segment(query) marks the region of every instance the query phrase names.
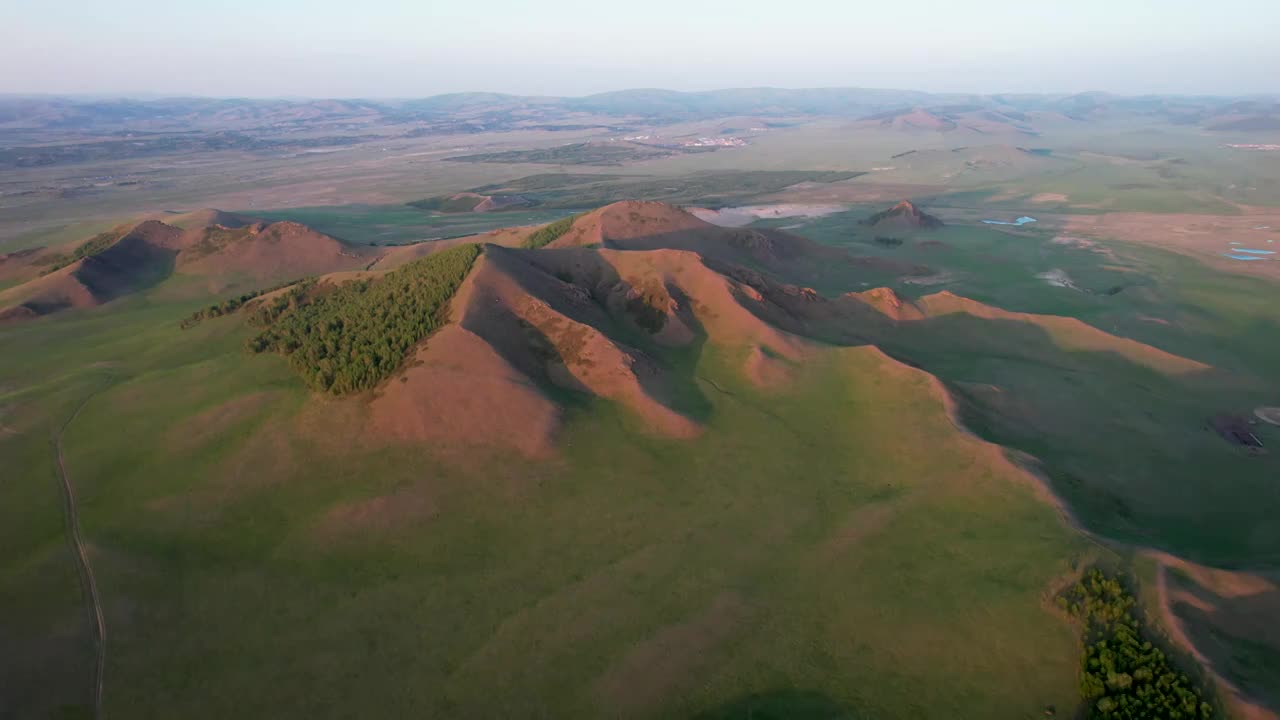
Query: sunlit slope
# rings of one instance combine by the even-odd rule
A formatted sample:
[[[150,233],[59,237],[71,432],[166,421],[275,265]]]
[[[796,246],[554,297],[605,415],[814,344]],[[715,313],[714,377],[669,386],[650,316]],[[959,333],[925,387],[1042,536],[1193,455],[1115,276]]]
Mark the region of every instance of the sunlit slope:
[[[671,373],[694,378],[685,390],[703,431],[685,439],[655,434],[626,403],[568,394],[551,456],[531,461],[496,447],[451,458],[425,441],[406,443],[377,432],[364,399],[328,400],[306,393],[277,358],[243,355],[235,319],[212,320],[184,333],[147,315],[125,315],[117,330],[138,338],[96,345],[96,360],[117,361],[114,385],[93,399],[67,434],[68,465],[80,483],[84,518],[112,627],[106,707],[128,717],[345,714],[504,715],[517,714],[661,716],[717,711],[756,693],[877,716],[917,713],[985,717],[1074,707],[1077,650],[1071,629],[1042,599],[1079,544],[1024,476],[995,450],[954,427],[932,379],[869,348],[813,349],[783,383],[762,387],[747,377],[741,364],[758,337],[677,347],[663,359]],[[152,442],[117,444],[108,427]],[[166,352],[140,355],[133,348],[159,342]],[[52,337],[51,348],[67,348],[71,339]]]

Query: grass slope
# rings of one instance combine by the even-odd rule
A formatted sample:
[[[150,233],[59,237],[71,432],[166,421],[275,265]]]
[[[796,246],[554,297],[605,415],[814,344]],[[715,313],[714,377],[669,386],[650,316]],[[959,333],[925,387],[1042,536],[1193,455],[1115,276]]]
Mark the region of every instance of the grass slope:
[[[282,363],[239,350],[250,330],[235,321],[206,322],[183,332],[176,321],[193,306],[150,306],[132,299],[108,322],[79,316],[0,332],[49,356],[40,372],[15,358],[0,358],[0,379],[25,389],[21,413],[35,413],[68,388],[90,390],[94,362],[111,361],[112,385],[91,400],[66,436],[68,466],[82,487],[82,515],[109,617],[106,711],[128,717],[526,715],[648,717],[728,712],[761,701],[792,714],[815,700],[855,715],[989,717],[1073,708],[1078,654],[1072,629],[1045,604],[1045,589],[1081,546],[1013,469],[951,425],[928,378],[865,348],[830,351],[807,367],[787,391],[760,391],[737,375],[741,350],[708,345],[673,353],[667,360],[697,378],[708,429],[699,439],[675,442],[649,436],[613,403],[571,398],[560,456],[536,463],[480,454],[448,461],[426,447],[374,443],[361,433],[360,407],[314,398]],[[68,588],[45,582],[3,596],[2,622],[65,622],[76,609]],[[48,443],[34,414],[30,428],[0,439],[6,454],[38,467]],[[55,489],[40,473],[23,473],[3,491],[37,498]],[[60,528],[52,515],[41,546],[56,554]],[[4,546],[6,568],[32,555],[24,546]],[[49,602],[40,615],[25,609],[36,591]],[[47,376],[85,379],[41,386]],[[121,431],[150,443],[118,443]]]
[[[107,711],[131,717],[278,715],[751,716],[807,712],[861,716],[1023,716],[1076,710],[1076,633],[1046,602],[1055,582],[1088,551],[997,452],[953,427],[929,378],[866,347],[826,348],[796,367],[782,386],[762,390],[739,375],[749,348],[705,340],[665,350],[638,333],[634,341],[680,381],[674,404],[698,410],[699,437],[675,441],[653,436],[620,404],[565,390],[555,397],[567,410],[554,457],[534,460],[496,452],[454,455],[369,434],[365,405],[314,396],[282,363],[240,351],[252,332],[237,321],[205,322],[183,333],[177,322],[198,305],[129,297],[112,312],[0,329],[0,341],[31,350],[0,358],[0,450],[29,470],[2,491],[34,513],[9,510],[14,542],[1,551],[0,631],[33,651],[22,708],[47,709],[74,695],[79,630],[45,640],[83,615],[60,564],[48,453],[47,428],[88,392],[99,391],[65,435],[70,471],[84,486],[82,515],[109,613]],[[960,398],[966,421],[983,435],[1035,453],[1084,523],[1115,537],[1167,547],[1208,562],[1266,564],[1280,544],[1274,529],[1273,457],[1242,456],[1203,427],[1206,410],[1247,406],[1274,381],[1274,285],[1226,276],[1165,253],[1107,248],[1111,254],[1054,243],[1051,230],[1012,234],[953,226],[893,249],[865,244],[859,235],[826,238],[893,260],[945,253],[931,266],[954,277],[941,283],[1021,311],[1056,312],[1215,366],[1214,373],[1167,373],[1132,346],[1088,347],[1079,327],[961,311],[931,316],[878,337],[891,353],[935,372]],[[885,276],[911,297],[931,292],[883,269],[900,263],[833,267],[815,286],[834,295]],[[1061,262],[1089,289],[1132,278],[1118,294],[1051,286],[1034,275]],[[120,444],[120,433],[152,441]],[[829,233],[849,232],[828,217]]]
[[[1280,509],[1273,490],[1279,459],[1275,454],[1250,458],[1224,442],[1206,425],[1219,412],[1249,413],[1274,395],[1280,349],[1280,327],[1273,310],[1280,298],[1280,288],[1266,280],[1228,275],[1173,253],[1121,243],[1065,243],[1054,226],[1009,232],[956,224],[925,234],[906,235],[903,246],[888,249],[874,242],[873,233],[857,226],[858,212],[816,219],[797,231],[827,244],[876,257],[929,264],[937,272],[931,279],[844,269],[817,277],[813,285],[831,295],[863,283],[888,285],[908,300],[945,290],[1011,310],[1077,318],[1098,329],[1209,365],[1212,371],[1184,375],[1128,363],[1115,352],[1074,352],[1072,338],[1051,327],[958,313],[903,327],[894,335],[877,338],[888,350],[939,375],[963,401],[967,423],[988,439],[1023,450],[1043,460],[1059,491],[1086,525],[1106,536],[1159,547],[1208,563],[1247,567],[1280,561],[1280,536],[1264,518]],[[1064,272],[1076,287],[1054,286],[1038,275],[1054,269]],[[1280,444],[1280,435],[1263,426],[1264,442]]]

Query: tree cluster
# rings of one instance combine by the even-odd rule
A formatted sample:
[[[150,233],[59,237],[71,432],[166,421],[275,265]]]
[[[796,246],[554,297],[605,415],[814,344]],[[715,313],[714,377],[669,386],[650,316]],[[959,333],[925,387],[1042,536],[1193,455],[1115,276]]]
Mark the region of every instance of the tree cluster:
[[[525,248],[535,249],[546,246],[568,232],[580,215],[572,215],[550,223],[531,234],[524,243]]]
[[[1135,600],[1119,580],[1095,568],[1058,600],[1061,605],[1085,624],[1085,642],[1081,679],[1081,692],[1088,705],[1088,717],[1112,720],[1209,720],[1217,715],[1203,691],[1187,676],[1173,667],[1165,653],[1143,638],[1140,623],[1134,612]]]
[[[309,301],[317,291],[317,281],[313,278],[309,278],[292,285],[284,292],[270,299],[261,301],[249,315],[249,323],[255,327],[264,328],[268,326],[282,315],[298,308]]]
[[[205,320],[215,318],[234,313],[250,301],[261,296],[292,285],[293,286],[284,296],[299,295],[315,283],[313,279],[305,279],[300,281],[292,280],[275,286],[246,293],[240,295],[206,307],[193,313],[181,322],[181,329],[187,329],[196,325]],[[274,305],[279,298],[275,298],[270,304]]]
[[[271,351],[287,355],[291,365],[312,388],[338,395],[371,388],[399,368],[410,350],[446,320],[447,305],[482,250],[478,244],[466,244],[416,260],[377,279],[349,282],[327,293],[308,292],[284,293],[254,312],[250,320],[264,329],[248,341],[248,348],[255,353]]]
[[[50,267],[43,271],[41,275],[47,275],[78,260],[100,253],[108,248],[122,236],[117,232],[104,232],[93,237],[76,247],[71,255],[59,254],[50,256],[45,262],[51,263]]]

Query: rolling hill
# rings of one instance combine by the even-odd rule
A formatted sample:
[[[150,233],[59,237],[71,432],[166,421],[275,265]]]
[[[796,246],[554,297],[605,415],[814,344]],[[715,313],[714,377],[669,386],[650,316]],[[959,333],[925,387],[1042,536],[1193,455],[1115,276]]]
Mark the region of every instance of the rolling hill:
[[[0,316],[11,320],[40,316],[68,308],[94,307],[151,287],[176,274],[200,279],[213,292],[254,284],[262,284],[362,267],[375,257],[369,248],[351,248],[335,239],[293,222],[268,223],[211,209],[167,217],[173,224],[151,219],[60,248],[42,248],[3,258],[8,275],[22,282],[0,293]]]
[[[936,229],[943,226],[942,221],[936,217],[924,212],[915,206],[912,202],[904,200],[891,208],[878,212],[864,220],[862,224],[878,230],[915,230],[922,229],[927,230]]]
[[[17,409],[0,444],[26,467],[51,469],[47,427],[64,427],[67,453],[57,464],[76,481],[111,635],[105,706],[121,716],[333,715],[711,717],[1074,716],[1097,700],[1079,695],[1083,629],[1055,604],[1091,566],[1125,567],[1131,546],[1157,547],[1195,562],[1222,563],[1280,549],[1268,520],[1278,508],[1259,487],[1274,478],[1275,456],[1245,456],[1202,426],[1219,406],[1258,394],[1266,383],[1072,317],[1008,310],[946,291],[908,297],[868,283],[885,272],[930,272],[889,256],[863,257],[780,230],[717,227],[665,203],[623,201],[543,226],[360,253],[299,225],[197,214],[184,228],[151,219],[92,246],[92,253],[6,293],[44,281],[99,303],[148,287],[249,276],[255,289],[305,269],[320,277],[253,297],[192,325],[179,323],[191,302],[115,307],[91,319],[75,315],[1,331],[30,341],[46,368],[0,356],[0,375],[22,385],[0,397]],[[0,676],[21,678],[18,706],[33,713],[88,706],[76,686],[77,648],[90,646],[74,581],[60,573],[61,505],[45,500],[23,515],[1,503],[0,608],[27,621],[4,635],[16,650],[0,659]],[[1202,638],[1221,624],[1196,612],[1197,584],[1212,588],[1214,604],[1231,602],[1230,584],[1201,574],[1173,588],[1169,606]],[[43,498],[48,472],[5,488]],[[884,217],[924,224],[915,206],[897,205]],[[308,389],[352,369],[367,382]],[[1224,486],[1206,467],[1226,468],[1249,492]],[[855,291],[824,295],[811,288],[835,280]],[[1205,653],[1235,678],[1227,652]],[[151,442],[118,443],[119,432]]]

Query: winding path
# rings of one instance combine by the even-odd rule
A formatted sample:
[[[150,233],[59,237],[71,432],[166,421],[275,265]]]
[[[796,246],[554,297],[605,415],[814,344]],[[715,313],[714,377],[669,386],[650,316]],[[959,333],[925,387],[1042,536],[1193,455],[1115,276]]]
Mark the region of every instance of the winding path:
[[[96,658],[94,676],[94,717],[100,720],[102,716],[103,681],[105,661],[106,626],[99,593],[80,528],[75,490],[66,466],[63,449],[63,436],[67,428],[76,418],[92,397],[103,390],[105,386],[87,395],[53,436],[53,443],[58,473],[64,493],[64,512],[70,540],[76,555],[79,573],[83,587],[88,595],[95,623]]]

